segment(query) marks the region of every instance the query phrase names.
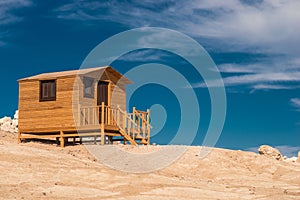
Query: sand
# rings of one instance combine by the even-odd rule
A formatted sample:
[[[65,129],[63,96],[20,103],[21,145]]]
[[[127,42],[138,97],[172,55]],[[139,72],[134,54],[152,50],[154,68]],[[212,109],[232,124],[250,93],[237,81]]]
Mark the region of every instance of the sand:
[[[214,148],[205,158],[200,159],[198,154],[201,147],[188,147],[184,155],[171,165],[161,170],[149,173],[133,174],[111,169],[100,162],[86,150],[84,145],[69,146],[62,148],[54,144],[35,142],[29,142],[17,144],[15,134],[0,132],[0,199],[7,199],[300,199],[300,162],[295,163],[275,160],[252,152],[237,151]],[[153,146],[151,147],[142,147],[142,153],[155,151],[160,148],[170,148],[166,146]],[[131,146],[118,146],[122,149],[133,152],[139,152],[140,150]]]

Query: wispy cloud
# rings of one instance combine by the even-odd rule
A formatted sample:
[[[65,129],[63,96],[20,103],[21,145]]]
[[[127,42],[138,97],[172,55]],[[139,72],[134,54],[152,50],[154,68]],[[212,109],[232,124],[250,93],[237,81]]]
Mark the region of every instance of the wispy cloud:
[[[258,85],[253,85],[252,89],[253,88],[254,89],[253,93],[256,90],[282,90],[295,89],[300,87],[300,86],[288,86],[277,84],[279,85],[265,84],[256,84]]]
[[[291,102],[292,106],[296,107],[297,111],[299,111],[300,113],[300,98],[294,98],[290,99],[290,104]]]
[[[119,60],[133,62],[151,62],[160,61],[164,59],[164,58],[168,58],[168,54],[163,52],[159,52],[159,53],[152,49],[145,49],[143,50],[135,51],[125,55],[119,58]]]
[[[32,5],[32,2],[29,0],[1,0],[0,3],[0,25],[3,25],[13,23],[21,20],[23,18],[14,14],[13,15],[13,11],[18,9],[20,8],[27,7]]]
[[[33,5],[34,4],[30,1],[32,0],[1,0],[0,3],[0,29],[4,30],[3,29],[3,27],[10,24],[15,23],[22,20],[22,17],[19,16],[14,13],[15,10]],[[3,37],[5,37],[6,33],[2,32],[0,32],[0,46],[4,46],[6,44],[3,40]]]
[[[283,51],[290,52],[298,51],[300,30],[299,24],[300,18],[300,14],[298,11],[300,8],[300,2],[292,0],[281,1],[275,0],[253,1],[257,3],[245,3],[250,1],[234,0],[228,0],[224,3],[217,0],[176,1],[171,0],[161,1],[141,1],[135,0],[131,2],[127,2],[111,1],[107,2],[91,1],[87,2],[80,0],[78,0],[62,6],[55,10],[58,18],[81,20],[108,20],[124,24],[130,27],[153,26],[160,26],[168,28],[172,28],[186,33],[195,37],[205,37],[221,39],[226,46],[218,44],[218,48],[225,48],[235,46],[244,49],[250,46],[255,47],[255,50],[261,49],[273,52]]]
[[[267,73],[251,74],[241,75],[231,76],[223,78],[223,83],[224,81],[225,86],[229,87],[234,86],[247,85],[251,87],[249,88],[256,89],[291,89],[296,86],[290,85],[288,86],[280,85],[280,83],[285,84],[283,83],[290,82],[295,82],[300,84],[300,72],[292,73],[282,73],[278,72],[276,73]],[[221,86],[219,81],[212,80],[208,80],[210,81],[198,83],[193,85],[193,87],[197,88],[214,87],[223,87]]]
[[[247,64],[242,64],[228,63],[222,64],[218,66],[219,71],[226,75],[223,78],[224,85],[228,87],[241,86],[246,86],[253,92],[257,90],[277,90],[292,89],[296,89],[300,87],[300,64],[299,59],[295,58],[291,58],[286,61],[286,57],[278,56],[275,58],[271,58],[271,60],[265,59],[259,62],[254,62]],[[209,84],[210,87],[219,87],[218,82],[213,80],[211,80]],[[194,85],[194,87],[207,87],[203,81],[199,83]]]
[[[267,73],[271,71],[274,72],[292,72],[299,71],[300,69],[300,56],[299,54],[299,58],[282,56],[283,55],[269,55],[269,57],[256,61],[252,61],[246,64],[226,63],[222,64],[218,66],[219,71],[225,73]]]
[[[172,1],[174,0],[142,1],[134,0],[129,2],[113,0],[109,2],[74,0],[69,3],[61,6],[54,10],[56,17],[62,19],[95,22],[99,20],[105,20],[120,23],[132,28],[144,26],[156,26],[174,29],[180,31],[196,38],[200,43],[204,43],[214,51],[223,52],[232,52],[261,53],[269,56],[264,60],[260,60],[247,64],[223,63],[218,69],[224,73],[246,73],[241,75],[234,75],[224,78],[225,85],[230,87],[232,86],[245,85],[252,90],[292,89],[299,86],[292,85],[299,82],[300,64],[300,28],[299,24],[300,18],[300,1],[288,0],[284,1],[280,0],[263,0],[257,1],[235,0],[229,0],[222,2],[218,0]],[[198,83],[195,87],[204,87],[205,83]],[[153,40],[145,42],[156,42],[161,40]],[[209,85],[215,86],[213,82]]]

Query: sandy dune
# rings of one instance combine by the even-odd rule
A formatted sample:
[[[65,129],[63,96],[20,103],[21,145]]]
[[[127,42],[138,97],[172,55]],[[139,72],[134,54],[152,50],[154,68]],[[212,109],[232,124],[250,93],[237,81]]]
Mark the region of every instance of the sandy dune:
[[[7,199],[300,199],[300,162],[296,163],[275,160],[250,152],[235,151],[222,149],[213,149],[209,155],[203,159],[199,159],[198,155],[200,147],[189,147],[186,153],[178,160],[167,168],[151,173],[134,174],[113,170],[100,163],[87,151],[83,145],[71,146],[60,148],[53,144],[33,142],[24,143],[17,145],[15,136],[10,133],[0,132],[0,199]],[[119,147],[129,149],[136,151],[133,147]]]

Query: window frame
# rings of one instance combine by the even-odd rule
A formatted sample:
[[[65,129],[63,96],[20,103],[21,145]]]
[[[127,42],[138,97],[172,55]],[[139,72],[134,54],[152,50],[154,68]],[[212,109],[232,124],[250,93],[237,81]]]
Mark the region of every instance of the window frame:
[[[95,94],[95,87],[94,89],[95,82],[94,78],[90,77],[83,77],[83,97],[86,98],[94,98]],[[89,82],[91,89],[91,93],[86,93],[87,85],[86,86],[87,81]]]
[[[55,79],[50,79],[52,80],[40,80],[40,89],[39,93],[40,91],[39,100],[40,102],[49,101],[56,101],[57,91],[57,83]],[[43,85],[46,84],[54,84],[54,97],[51,97],[51,92],[52,94],[51,90],[52,88],[51,86],[47,86],[47,89],[51,88],[50,89],[50,91],[47,91],[49,97],[44,97],[44,89]]]

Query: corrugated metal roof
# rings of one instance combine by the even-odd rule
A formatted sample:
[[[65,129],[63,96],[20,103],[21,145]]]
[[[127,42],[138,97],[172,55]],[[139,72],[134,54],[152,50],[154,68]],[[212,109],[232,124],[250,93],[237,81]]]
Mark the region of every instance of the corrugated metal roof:
[[[75,70],[64,71],[58,72],[45,73],[33,76],[20,79],[17,81],[38,80],[53,79],[65,77],[72,76],[82,75],[94,72],[100,73],[104,73],[105,70],[112,73],[117,74],[117,76],[121,78],[121,76],[123,80],[128,83],[131,83],[131,81],[125,77],[120,73],[111,67],[109,66],[104,66],[102,67],[90,68]]]

